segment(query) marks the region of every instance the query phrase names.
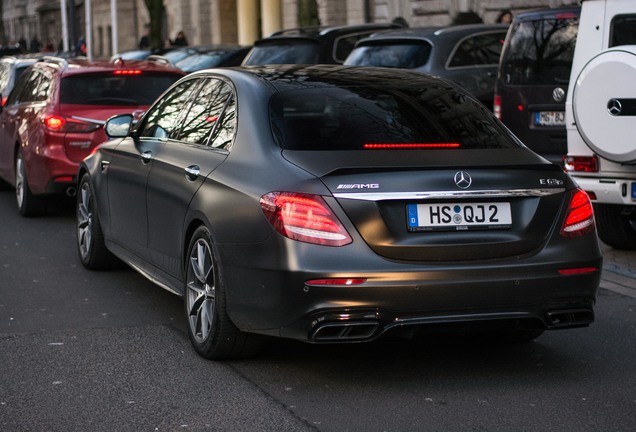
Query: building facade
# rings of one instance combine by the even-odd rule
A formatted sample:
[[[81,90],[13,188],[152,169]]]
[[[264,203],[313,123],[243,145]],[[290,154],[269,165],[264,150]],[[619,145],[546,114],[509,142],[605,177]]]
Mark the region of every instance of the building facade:
[[[299,2],[314,2],[321,25],[343,25],[370,22],[390,22],[399,18],[412,27],[434,25],[451,25],[460,15],[469,13],[486,23],[492,23],[503,9],[508,9],[515,13],[532,9],[578,4],[578,0],[164,0],[163,42],[167,47],[178,31],[184,31],[190,45],[211,44],[233,44],[250,45],[256,40],[280,29],[297,27],[299,22]],[[39,40],[43,47],[53,43],[58,49],[62,44],[62,22],[61,3],[66,5],[70,50],[86,33],[86,22],[90,23],[91,31],[88,39],[91,57],[108,59],[113,53],[136,49],[149,21],[149,13],[143,0],[2,0],[2,31],[0,42],[5,44],[22,42],[28,50],[31,40]],[[87,7],[91,14],[86,16]],[[115,12],[110,8],[115,4]]]

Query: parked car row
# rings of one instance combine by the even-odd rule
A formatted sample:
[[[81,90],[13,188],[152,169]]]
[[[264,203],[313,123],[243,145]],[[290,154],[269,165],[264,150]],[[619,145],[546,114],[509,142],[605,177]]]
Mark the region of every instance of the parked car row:
[[[16,189],[18,209],[25,216],[39,213],[41,196],[56,192],[77,193],[76,212],[78,259],[92,271],[125,263],[160,286],[184,297],[184,316],[193,348],[206,359],[227,359],[253,356],[268,337],[283,337],[311,343],[360,343],[387,336],[410,337],[432,333],[465,333],[504,343],[531,341],[547,330],[583,327],[592,323],[602,264],[591,199],[564,170],[527,148],[490,110],[502,46],[510,34],[507,26],[479,25],[404,30],[388,24],[288,30],[256,42],[239,66],[197,70],[199,64],[220,51],[179,49],[184,58],[175,62],[164,56],[139,61],[118,57],[111,62],[48,58],[35,62],[17,81],[0,112],[0,178]],[[192,61],[192,73],[175,66]],[[556,108],[536,110],[544,118]]]

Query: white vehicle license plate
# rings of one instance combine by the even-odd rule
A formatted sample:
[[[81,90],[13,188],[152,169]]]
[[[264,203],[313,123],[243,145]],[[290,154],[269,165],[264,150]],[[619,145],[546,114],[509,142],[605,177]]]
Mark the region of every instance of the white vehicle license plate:
[[[442,230],[498,229],[505,229],[510,228],[512,222],[511,215],[510,202],[482,202],[480,203],[438,203],[416,204],[407,204],[408,230],[413,231]]]
[[[535,113],[535,120],[534,122],[535,126],[565,126],[565,112],[559,111],[542,111]]]

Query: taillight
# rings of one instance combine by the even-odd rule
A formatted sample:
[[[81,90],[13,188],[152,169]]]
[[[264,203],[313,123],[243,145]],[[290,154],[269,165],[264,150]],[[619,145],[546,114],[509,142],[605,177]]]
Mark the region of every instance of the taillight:
[[[497,94],[494,95],[493,112],[494,114],[497,119],[501,120],[501,96]]]
[[[65,121],[65,119],[59,116],[49,115],[45,117],[44,122],[47,128],[52,131],[59,132],[64,131]]]
[[[47,115],[44,119],[45,126],[50,130],[54,132],[88,133],[92,132],[98,129],[102,125],[78,120],[57,115]]]
[[[571,172],[598,172],[598,158],[596,155],[588,156],[571,156],[567,155],[563,157],[564,165],[565,170]]]
[[[576,190],[571,198],[567,215],[561,230],[561,235],[565,237],[575,237],[584,235],[593,231],[594,229],[594,216],[591,202],[587,194],[581,190]]]
[[[1,106],[3,106],[4,107],[8,98],[8,96],[3,96],[1,100]]]
[[[268,220],[279,233],[293,240],[328,246],[341,246],[351,243],[352,239],[337,218],[332,212],[322,197],[308,194],[285,192],[272,192],[262,196],[260,202],[261,207]]]

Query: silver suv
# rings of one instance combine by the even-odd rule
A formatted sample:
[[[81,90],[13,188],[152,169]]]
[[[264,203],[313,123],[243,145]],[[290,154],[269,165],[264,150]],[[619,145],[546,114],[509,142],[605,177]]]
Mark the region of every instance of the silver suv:
[[[636,141],[634,137],[636,123],[636,2],[617,0],[588,0],[583,2],[566,104],[566,120],[568,153],[564,161],[565,168],[593,200],[600,240],[613,247],[623,249],[636,249]]]

